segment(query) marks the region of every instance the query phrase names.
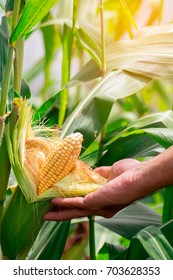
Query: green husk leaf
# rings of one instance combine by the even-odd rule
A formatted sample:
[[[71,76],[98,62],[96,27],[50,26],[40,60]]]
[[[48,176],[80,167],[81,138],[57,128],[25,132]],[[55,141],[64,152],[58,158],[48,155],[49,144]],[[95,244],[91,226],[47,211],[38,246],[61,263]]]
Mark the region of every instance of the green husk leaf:
[[[27,102],[28,101],[24,101],[22,106],[21,107],[17,105],[13,106],[15,111],[17,106],[17,121],[14,127],[13,131],[10,131],[10,121],[6,126],[5,134],[6,138],[7,146],[9,154],[10,161],[15,175],[19,185],[25,195],[27,201],[34,200],[36,197],[36,189],[35,185],[27,174],[25,169],[23,168],[24,160],[24,149],[25,145],[26,131],[28,123],[29,120],[30,122],[31,114],[31,107],[28,107]],[[19,109],[20,107],[20,111],[19,113]]]
[[[1,145],[2,139],[4,131],[5,121],[3,117],[0,117],[0,147]]]
[[[43,216],[47,211],[51,209],[51,205],[50,201],[43,201],[31,203],[27,202],[20,188],[16,187],[13,192],[5,208],[2,220],[1,239],[2,249],[4,257],[11,259],[18,259],[23,258],[27,253],[31,247],[40,229],[43,224]]]
[[[86,178],[85,171],[90,172],[84,163],[80,162],[80,166],[76,163],[76,167],[65,177],[60,181],[56,184],[40,195],[37,194],[37,184],[35,176],[39,174],[33,175],[31,170],[31,166],[25,165],[26,152],[26,140],[30,139],[31,135],[33,136],[34,130],[31,126],[32,113],[32,109],[31,105],[28,105],[28,100],[15,99],[13,111],[17,110],[16,111],[16,116],[17,120],[13,130],[11,131],[10,122],[6,125],[5,133],[7,144],[10,161],[17,181],[20,188],[25,197],[28,202],[48,200],[51,198],[58,196],[68,196],[68,197],[80,195],[84,195],[97,189],[102,184],[103,180],[95,181],[95,177],[90,176],[90,175]],[[16,118],[14,118],[13,113],[10,117],[10,121],[12,121]],[[47,138],[42,135],[42,139],[44,139],[46,145]],[[56,138],[56,145],[59,144],[60,139]],[[40,133],[44,133],[44,128],[40,129]],[[38,139],[36,135],[34,139]],[[81,171],[81,167],[84,171],[84,172]]]
[[[62,256],[66,242],[68,236],[70,224],[70,221],[62,222],[56,222],[50,221],[52,222],[45,222],[38,235],[37,238],[34,243],[26,258],[28,260],[36,260],[34,259],[41,260],[60,260]]]

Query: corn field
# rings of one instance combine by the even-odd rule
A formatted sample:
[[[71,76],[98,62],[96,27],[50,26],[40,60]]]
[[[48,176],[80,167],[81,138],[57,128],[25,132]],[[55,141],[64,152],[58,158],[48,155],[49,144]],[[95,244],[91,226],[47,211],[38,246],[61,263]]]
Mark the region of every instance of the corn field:
[[[87,259],[108,260],[173,260],[173,186],[167,186],[163,189],[126,207],[111,218],[93,217],[56,222],[43,220],[44,214],[52,208],[51,199],[57,197],[66,197],[83,196],[100,188],[107,181],[93,170],[96,166],[111,166],[116,161],[126,158],[133,158],[143,162],[157,155],[173,145],[173,114],[172,110],[173,70],[173,11],[168,16],[165,9],[172,6],[170,0],[147,1],[143,0],[28,0],[0,0],[0,7],[0,260],[83,260]]]

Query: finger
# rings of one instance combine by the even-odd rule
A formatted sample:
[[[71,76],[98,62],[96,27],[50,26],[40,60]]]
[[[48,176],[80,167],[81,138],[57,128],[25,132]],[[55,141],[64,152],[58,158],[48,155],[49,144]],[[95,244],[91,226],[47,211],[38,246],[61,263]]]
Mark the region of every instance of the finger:
[[[62,208],[60,207],[67,208],[65,207],[70,208],[79,208],[83,209],[86,208],[85,203],[84,205],[83,197],[75,197],[71,198],[55,198],[51,200],[51,202],[53,205]]]
[[[110,188],[108,191],[109,185],[109,183],[107,183],[107,184],[103,186],[97,190],[91,193],[86,195],[83,199],[83,204],[84,204],[86,209],[97,210],[101,209],[106,206],[110,205],[110,194],[111,196],[111,200],[115,199],[114,198],[114,193],[113,195],[111,191],[110,193]],[[112,205],[112,200],[111,203]]]
[[[85,217],[93,214],[92,213],[92,212],[88,210],[80,209],[71,209],[69,212],[69,209],[62,209],[64,210],[48,212],[44,215],[43,219],[45,220],[62,221],[70,220],[76,218],[80,218]]]
[[[113,164],[112,167],[109,178],[109,181],[116,177],[117,177],[126,171],[130,169],[134,168],[138,166],[141,166],[142,163],[140,161],[133,159],[128,158],[126,159],[120,160]]]
[[[79,218],[86,217],[92,215],[97,216],[101,216],[106,218],[110,218],[118,212],[118,210],[110,208],[104,209],[95,210],[81,209],[74,208],[69,211],[68,209],[54,210],[45,214],[43,218],[45,220],[61,221],[70,220],[75,218]]]
[[[108,178],[111,170],[111,166],[103,166],[99,167],[93,170],[96,171],[98,173],[100,173],[98,174],[105,178]]]
[[[118,177],[113,179],[97,190],[91,193],[86,195],[83,199],[83,203],[87,209],[96,210],[102,209],[109,206],[114,205],[118,205],[116,206],[122,205],[125,194],[125,189],[126,185],[124,186],[125,183],[123,182],[122,177],[124,175],[122,175]]]

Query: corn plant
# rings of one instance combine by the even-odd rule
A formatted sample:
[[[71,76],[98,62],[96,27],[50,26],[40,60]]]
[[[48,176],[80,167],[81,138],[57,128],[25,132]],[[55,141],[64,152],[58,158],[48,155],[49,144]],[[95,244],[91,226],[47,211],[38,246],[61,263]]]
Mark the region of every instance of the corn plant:
[[[111,1],[53,0],[49,1],[33,0],[7,0],[4,5],[0,0],[0,160],[1,164],[0,175],[0,223],[1,259],[80,259],[86,257],[86,237],[89,242],[89,258],[95,259],[173,259],[172,218],[172,204],[173,190],[170,186],[148,198],[127,207],[110,219],[95,217],[86,217],[83,221],[51,222],[43,222],[43,215],[52,207],[50,199],[57,196],[69,197],[82,196],[94,191],[104,185],[106,180],[97,174],[91,167],[103,165],[111,165],[116,161],[129,157],[143,160],[156,155],[173,144],[173,114],[170,105],[170,97],[168,86],[172,88],[173,66],[173,23],[152,25],[156,20],[161,21],[163,1],[152,7],[150,16],[146,20],[145,27],[139,29],[134,17],[140,10],[143,1]],[[39,29],[43,37],[45,56],[26,74],[23,70],[24,43]],[[44,75],[44,83],[40,89],[39,96],[42,105],[37,105],[29,85],[42,71]],[[51,79],[51,67],[59,50],[61,50],[61,80],[59,85]],[[164,104],[164,110],[159,108],[157,113],[147,103],[148,96],[152,97],[157,90],[157,102]],[[78,230],[81,225],[84,236],[67,251],[66,247],[70,239],[77,239]],[[79,68],[73,75],[71,66],[78,59]],[[16,186],[9,186],[9,179],[15,177]],[[88,23],[86,10],[94,15]],[[107,12],[110,18],[104,17]],[[160,204],[156,203],[157,198]]]

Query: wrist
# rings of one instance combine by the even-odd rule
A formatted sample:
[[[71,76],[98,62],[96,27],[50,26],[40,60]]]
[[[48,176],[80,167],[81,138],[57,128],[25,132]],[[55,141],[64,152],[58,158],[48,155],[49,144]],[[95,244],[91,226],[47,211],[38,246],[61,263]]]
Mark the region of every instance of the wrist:
[[[156,191],[166,186],[173,184],[173,147],[170,148],[159,155],[148,161],[143,163],[143,167],[142,165],[141,168],[137,170],[136,175],[137,181],[140,182],[142,193],[144,196]]]

